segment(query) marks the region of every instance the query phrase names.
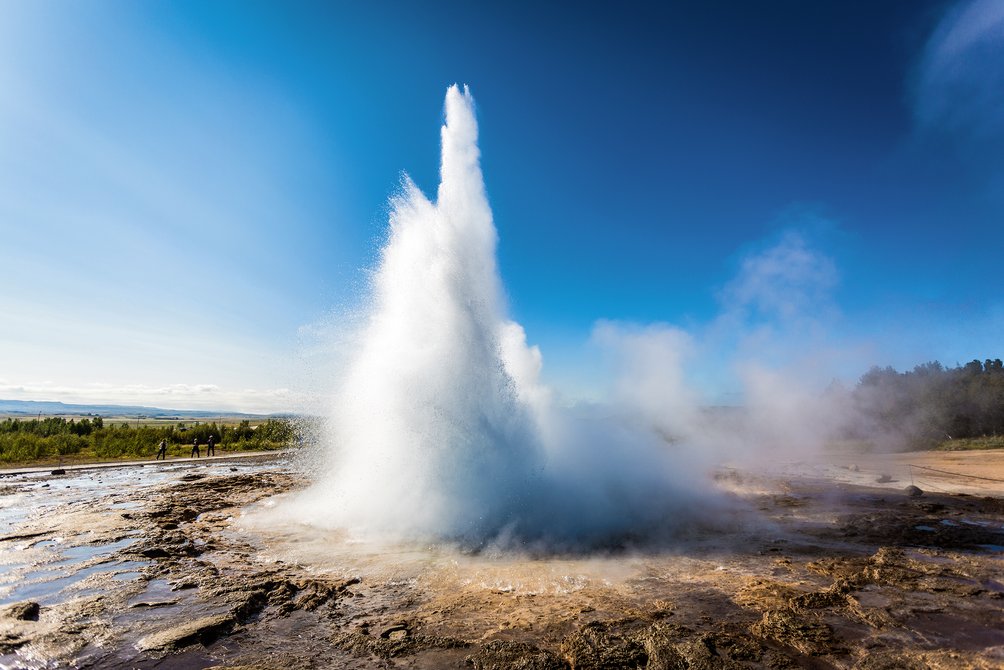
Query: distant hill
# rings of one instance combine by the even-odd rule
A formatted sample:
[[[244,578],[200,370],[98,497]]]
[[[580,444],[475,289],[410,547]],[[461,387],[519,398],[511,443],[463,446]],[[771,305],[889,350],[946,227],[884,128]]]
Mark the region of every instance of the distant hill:
[[[120,417],[153,418],[205,419],[220,417],[261,418],[281,415],[261,415],[219,410],[215,411],[168,409],[144,406],[68,404],[54,401],[29,401],[0,399],[0,415],[22,415],[26,417],[41,415],[75,415],[86,416],[91,415]],[[287,413],[280,416],[289,416]]]

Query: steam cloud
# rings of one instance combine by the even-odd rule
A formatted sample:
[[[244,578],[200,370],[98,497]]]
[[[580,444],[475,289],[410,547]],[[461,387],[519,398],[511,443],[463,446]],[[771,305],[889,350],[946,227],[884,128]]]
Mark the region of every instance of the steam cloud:
[[[753,413],[727,415],[705,409],[701,395],[686,382],[685,368],[701,346],[691,334],[669,325],[597,324],[592,339],[614,359],[618,371],[604,403],[568,405],[540,381],[542,352],[528,345],[523,328],[509,319],[496,263],[496,234],[480,170],[474,103],[467,88],[447,90],[442,141],[441,183],[433,203],[409,179],[392,203],[390,234],[375,272],[365,318],[348,342],[348,357],[331,410],[329,449],[315,484],[291,503],[304,521],[366,537],[457,541],[471,546],[509,542],[581,547],[645,537],[667,537],[717,501],[706,474],[712,463],[737,453],[756,454],[757,445],[815,442],[826,412],[805,402],[805,394],[766,367],[751,363],[741,370]],[[726,289],[727,312],[705,335],[735,331],[729,320],[745,309],[787,318],[835,281],[834,269],[791,235],[778,246],[746,263],[743,282]],[[813,435],[791,429],[814,424]]]

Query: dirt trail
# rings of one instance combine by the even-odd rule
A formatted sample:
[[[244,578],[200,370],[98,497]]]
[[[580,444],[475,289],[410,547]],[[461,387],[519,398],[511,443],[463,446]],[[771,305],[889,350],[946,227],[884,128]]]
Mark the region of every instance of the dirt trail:
[[[225,452],[220,448],[218,455],[202,457],[178,457],[170,456],[163,460],[152,459],[134,460],[102,461],[82,463],[40,465],[29,465],[18,467],[0,468],[0,478],[15,475],[42,473],[50,473],[55,470],[62,470],[66,472],[99,469],[154,466],[159,467],[166,465],[207,463],[245,459],[270,459],[287,455],[290,451],[259,451]]]
[[[845,476],[839,478],[843,480],[895,489],[911,484],[933,492],[1004,496],[1004,450],[974,450],[970,451],[925,451],[833,457],[831,462],[845,469],[856,468],[855,477],[849,479]],[[885,474],[889,481],[878,481]]]

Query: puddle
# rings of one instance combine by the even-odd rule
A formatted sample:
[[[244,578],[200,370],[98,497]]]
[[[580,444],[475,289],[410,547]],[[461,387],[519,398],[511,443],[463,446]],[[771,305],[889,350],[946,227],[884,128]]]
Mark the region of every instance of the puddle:
[[[53,603],[52,597],[64,588],[78,581],[82,578],[76,575],[70,575],[59,578],[20,585],[16,587],[0,600],[0,604],[5,604],[27,600],[33,600],[45,604]],[[28,573],[27,579],[37,578],[37,573]]]
[[[149,582],[144,590],[129,600],[127,606],[132,607],[140,603],[144,603],[170,601],[176,601],[183,592],[172,590],[171,584],[167,580],[161,579],[154,579]]]
[[[27,503],[26,497],[22,494],[17,493],[7,496],[0,496],[0,535],[8,535],[15,527],[26,519],[29,505]]]
[[[907,549],[904,554],[910,559],[921,562],[926,562],[938,565],[953,565],[956,561],[952,556],[944,555],[940,555],[927,550]]]
[[[28,566],[23,563],[11,562],[13,563],[0,564],[0,582],[4,581],[3,579],[6,575],[18,572]]]
[[[950,639],[953,648],[972,651],[981,651],[992,645],[999,644],[1004,640],[1004,635],[998,630],[986,627],[980,622],[968,621],[949,613],[940,611],[919,612],[911,622],[911,628],[922,635],[925,640],[942,641]]]
[[[139,626],[146,629],[163,628],[166,622],[184,620],[193,616],[193,601],[197,600],[195,591],[188,590],[174,591],[166,579],[154,579],[147,583],[146,588],[141,592],[129,598],[124,609],[113,618],[114,626],[129,627]],[[203,614],[201,607],[198,613]],[[210,607],[209,610],[218,609]]]
[[[143,573],[136,571],[131,571],[129,572],[119,573],[113,576],[113,579],[117,581],[129,581],[143,577]]]
[[[1000,594],[1004,594],[1004,584],[993,580],[985,580],[980,583],[981,587],[987,590]]]
[[[81,545],[67,548],[61,552],[61,559],[54,564],[58,565],[73,562],[82,562],[94,558],[110,554],[128,547],[136,542],[137,538],[125,538],[115,542],[98,545]]]
[[[26,579],[31,579],[33,580],[54,578],[66,575],[67,571],[63,568],[59,567],[38,567],[30,570],[31,566],[24,566],[27,570],[23,573],[17,576],[15,581],[22,581]]]
[[[890,598],[874,589],[866,588],[856,594],[855,596],[861,606],[868,608],[883,608],[889,606],[892,601]]]
[[[148,563],[140,561],[116,561],[97,564],[67,573],[57,568],[45,567],[25,573],[20,579],[17,585],[0,598],[0,605],[27,600],[33,600],[48,605],[60,603],[70,598],[91,593],[98,593],[102,589],[94,588],[64,593],[67,588],[93,575],[104,573],[121,571],[125,574],[140,575],[137,570],[146,567]]]

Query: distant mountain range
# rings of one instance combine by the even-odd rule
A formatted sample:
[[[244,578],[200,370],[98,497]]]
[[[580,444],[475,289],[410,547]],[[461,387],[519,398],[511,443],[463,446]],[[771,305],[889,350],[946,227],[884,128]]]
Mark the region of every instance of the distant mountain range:
[[[41,415],[78,415],[82,416],[95,415],[101,416],[167,419],[171,418],[188,419],[204,419],[220,417],[234,417],[261,418],[269,416],[291,416],[287,414],[262,415],[228,411],[180,410],[141,406],[72,404],[53,401],[0,400],[0,415],[22,415],[26,417]]]

